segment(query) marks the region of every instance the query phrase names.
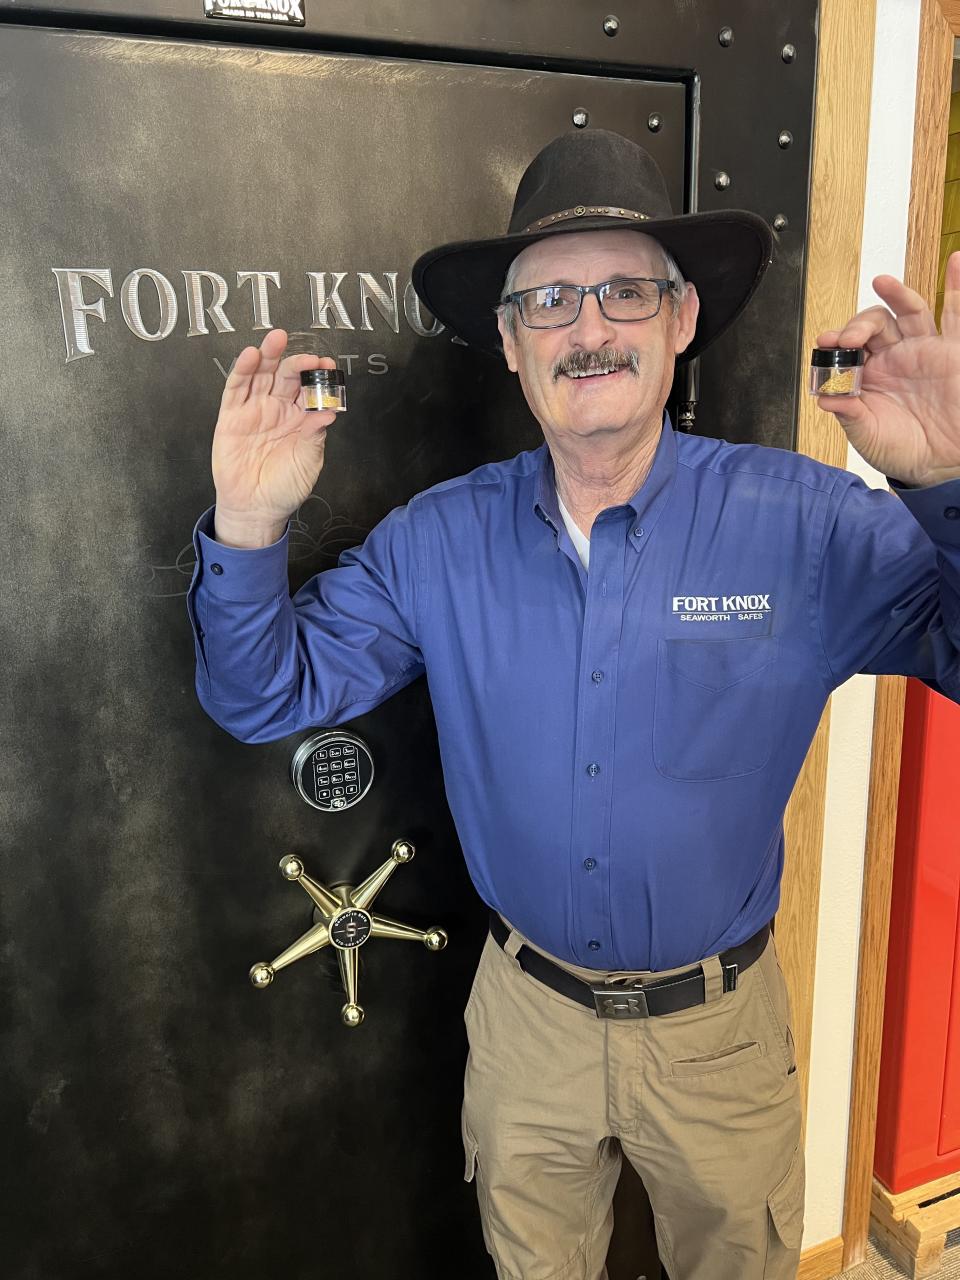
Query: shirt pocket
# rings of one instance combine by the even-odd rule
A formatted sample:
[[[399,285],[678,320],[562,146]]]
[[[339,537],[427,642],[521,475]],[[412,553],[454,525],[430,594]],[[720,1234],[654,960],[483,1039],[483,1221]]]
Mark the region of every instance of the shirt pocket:
[[[659,639],[653,734],[654,763],[658,771],[667,778],[685,781],[705,781],[738,777],[758,771],[766,765],[772,752],[776,691],[776,665],[779,643],[774,636],[751,636],[725,640]]]

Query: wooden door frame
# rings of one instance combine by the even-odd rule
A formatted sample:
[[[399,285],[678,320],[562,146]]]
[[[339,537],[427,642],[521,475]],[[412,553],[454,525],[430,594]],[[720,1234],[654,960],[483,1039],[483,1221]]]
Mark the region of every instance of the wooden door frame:
[[[803,345],[812,348],[818,332],[857,310],[877,0],[822,0],[821,9]],[[879,677],[876,685],[862,899],[854,1042],[842,1237],[805,1252],[800,1273],[807,1280],[834,1275],[864,1260],[868,1237],[905,680],[898,677]],[[778,949],[791,993],[804,1109],[808,1092],[830,714],[828,705],[809,751],[786,813],[787,856],[777,923]],[[960,35],[960,0],[921,0],[914,139],[904,280],[935,304],[949,117],[954,38]],[[846,466],[847,441],[832,417],[819,411],[812,397],[802,397],[798,420],[797,449],[832,465]]]
[[[864,871],[854,1051],[843,1227],[843,1269],[856,1265],[865,1257],[869,1223],[886,966],[905,683],[900,677],[880,677],[877,682]],[[913,154],[904,281],[923,295],[933,309],[936,295],[955,36],[960,36],[960,0],[921,0]]]

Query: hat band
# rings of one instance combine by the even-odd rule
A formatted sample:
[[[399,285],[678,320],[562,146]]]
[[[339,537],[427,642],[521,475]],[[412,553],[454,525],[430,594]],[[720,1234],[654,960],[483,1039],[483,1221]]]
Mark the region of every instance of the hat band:
[[[524,228],[517,234],[525,234],[542,228],[559,221],[590,215],[639,220],[649,220],[649,215],[644,213],[618,207],[604,206],[589,206],[579,205],[573,208],[561,211],[540,219]]]

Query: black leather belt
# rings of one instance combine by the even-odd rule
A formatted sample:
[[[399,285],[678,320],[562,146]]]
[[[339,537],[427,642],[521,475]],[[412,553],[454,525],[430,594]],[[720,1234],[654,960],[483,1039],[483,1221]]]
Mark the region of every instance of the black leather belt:
[[[577,978],[527,946],[521,946],[516,957],[522,970],[555,991],[587,1007],[603,1018],[643,1018],[671,1013],[702,1004],[705,1000],[705,977],[700,964],[685,971],[652,981],[630,980],[594,986]],[[745,942],[719,955],[723,973],[723,992],[736,990],[739,974],[756,961],[766,946],[770,931],[769,922]],[[490,911],[490,930],[497,943],[504,948],[510,932],[497,912]]]

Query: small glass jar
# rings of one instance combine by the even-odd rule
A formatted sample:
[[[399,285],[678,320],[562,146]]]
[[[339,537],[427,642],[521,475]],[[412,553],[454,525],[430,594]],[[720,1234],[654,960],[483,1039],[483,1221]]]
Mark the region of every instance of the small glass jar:
[[[812,352],[809,383],[809,392],[814,395],[845,396],[856,396],[860,395],[865,354],[862,348],[851,349],[837,348],[814,348]]]
[[[346,411],[345,375],[338,369],[319,368],[302,371],[300,377],[305,409],[309,411],[327,411],[342,412]]]

